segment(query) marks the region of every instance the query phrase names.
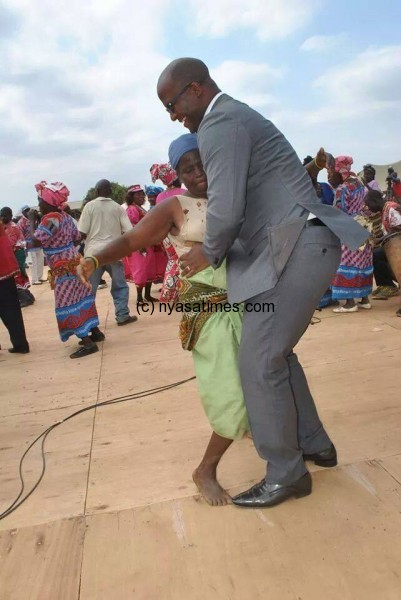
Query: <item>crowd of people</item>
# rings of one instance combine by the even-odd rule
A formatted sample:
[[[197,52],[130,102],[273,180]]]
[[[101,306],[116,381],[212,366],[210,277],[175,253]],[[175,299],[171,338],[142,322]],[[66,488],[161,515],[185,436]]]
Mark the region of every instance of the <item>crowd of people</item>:
[[[3,206],[0,215],[0,315],[9,332],[13,353],[29,353],[21,310],[35,301],[29,285],[43,285],[44,263],[48,268],[48,280],[54,293],[56,321],[62,342],[75,335],[80,342],[70,358],[82,358],[98,351],[98,343],[104,341],[96,308],[96,294],[105,272],[109,273],[117,326],[125,326],[138,320],[129,310],[129,281],[135,285],[137,305],[158,302],[217,305],[240,303],[240,311],[189,311],[183,314],[179,332],[183,348],[192,352],[202,404],[213,432],[203,459],[192,477],[209,504],[222,505],[232,500],[216,480],[217,465],[232,442],[250,432],[260,455],[269,462],[268,475],[261,483],[233,499],[238,506],[271,506],[292,496],[299,497],[310,494],[311,480],[304,463],[307,459],[328,467],[337,464],[336,450],[320,421],[301,366],[293,350],[316,308],[331,307],[336,315],[372,309],[373,300],[386,300],[400,292],[401,186],[397,173],[389,168],[386,190],[380,190],[373,165],[366,164],[360,177],[352,170],[353,158],[345,155],[334,157],[322,148],[301,163],[284,137],[268,120],[220,91],[203,63],[192,58],[172,62],[159,78],[158,95],[173,121],[178,120],[192,132],[176,138],[169,147],[169,163],[151,165],[152,186],[130,185],[123,206],[113,200],[111,183],[104,178],[95,185],[96,195],[78,214],[68,209],[69,190],[64,183],[37,183],[38,209],[22,206],[20,218],[14,218],[11,209]],[[280,307],[272,316],[244,311],[244,303],[267,300]],[[159,299],[152,295],[152,284],[162,285]],[[319,172],[327,170],[328,183],[318,181]],[[27,252],[30,257],[30,268],[26,267]]]

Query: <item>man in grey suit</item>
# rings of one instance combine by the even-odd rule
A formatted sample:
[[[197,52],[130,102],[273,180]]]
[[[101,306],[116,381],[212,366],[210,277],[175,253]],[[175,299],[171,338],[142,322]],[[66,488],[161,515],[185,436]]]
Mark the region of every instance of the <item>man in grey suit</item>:
[[[208,180],[208,204],[206,234],[203,246],[194,247],[182,260],[182,267],[188,277],[209,265],[217,268],[227,258],[228,298],[231,303],[246,302],[239,358],[239,369],[254,442],[260,456],[268,461],[267,477],[258,484],[233,499],[234,504],[246,507],[265,507],[275,505],[290,497],[301,497],[311,493],[311,478],[304,461],[312,460],[319,465],[331,467],[337,464],[336,450],[321,423],[302,368],[293,349],[307,328],[314,311],[338,266],[340,259],[340,240],[355,250],[367,239],[366,231],[351,218],[334,207],[321,204],[317,198],[308,175],[288,141],[274,125],[257,112],[220,91],[204,63],[196,59],[184,58],[171,62],[160,76],[157,89],[159,97],[173,120],[178,120],[192,132],[197,132],[200,152]],[[257,312],[263,304],[271,309]]]

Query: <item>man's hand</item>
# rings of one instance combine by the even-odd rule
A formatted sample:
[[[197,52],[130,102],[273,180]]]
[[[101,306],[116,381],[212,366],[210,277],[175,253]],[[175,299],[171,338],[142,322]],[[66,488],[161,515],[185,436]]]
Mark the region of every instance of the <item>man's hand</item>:
[[[89,289],[93,289],[89,280],[94,271],[94,265],[93,261],[89,259],[81,258],[80,263],[77,267],[77,273],[82,283]]]
[[[186,277],[190,277],[201,271],[210,265],[210,264],[203,251],[203,244],[195,244],[189,252],[181,256],[180,265],[182,270],[182,274]]]

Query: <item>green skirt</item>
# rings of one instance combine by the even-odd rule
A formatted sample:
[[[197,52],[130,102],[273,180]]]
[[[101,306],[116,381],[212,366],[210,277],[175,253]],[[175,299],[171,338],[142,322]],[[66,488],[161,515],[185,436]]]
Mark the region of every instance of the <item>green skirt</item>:
[[[238,366],[238,350],[241,337],[243,312],[241,306],[239,312],[214,312],[206,321],[202,327],[192,352],[197,379],[199,393],[203,408],[214,432],[227,439],[240,439],[250,430],[243,395]],[[218,290],[226,289],[226,275],[225,262],[221,267],[215,270],[210,266],[187,280],[191,283],[198,283],[214,287]]]

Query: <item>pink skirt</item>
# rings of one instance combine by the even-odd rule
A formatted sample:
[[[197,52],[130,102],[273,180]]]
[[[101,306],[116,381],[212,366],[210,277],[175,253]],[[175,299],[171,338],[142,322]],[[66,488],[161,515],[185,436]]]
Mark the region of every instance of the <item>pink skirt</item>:
[[[151,247],[146,249],[146,255],[138,251],[133,253],[124,259],[124,267],[127,280],[132,282],[139,287],[143,287],[150,283],[152,283],[163,279],[167,259],[163,253],[155,251],[153,247]],[[163,254],[160,258],[156,255]]]

